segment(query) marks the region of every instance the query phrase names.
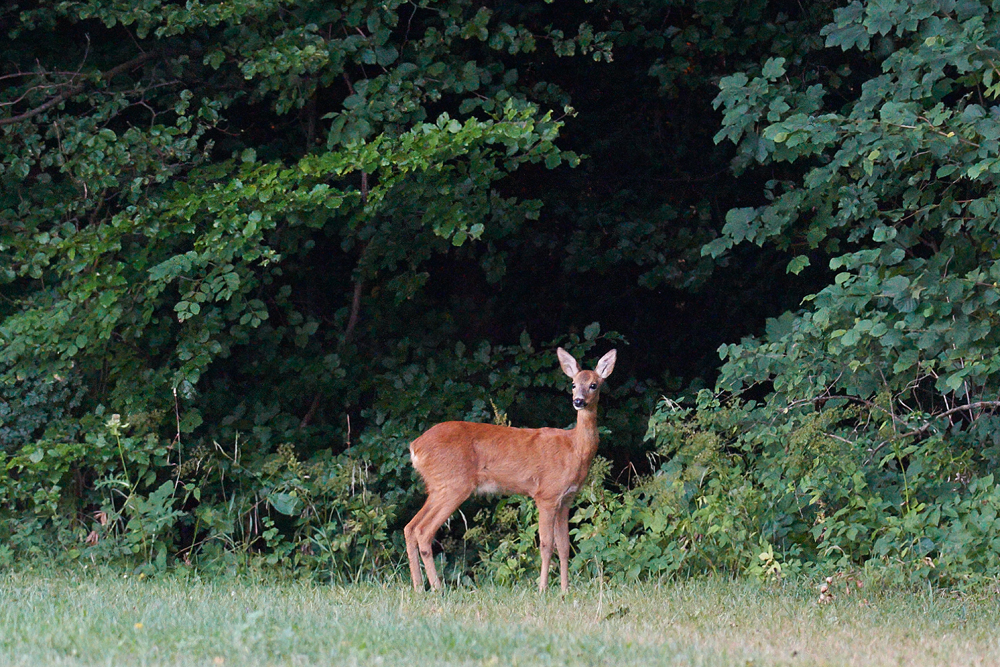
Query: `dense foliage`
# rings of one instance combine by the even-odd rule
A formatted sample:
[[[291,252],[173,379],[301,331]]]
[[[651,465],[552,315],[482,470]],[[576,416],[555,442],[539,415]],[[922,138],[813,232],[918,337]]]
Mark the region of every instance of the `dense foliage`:
[[[999,374],[994,306],[1000,297],[994,180],[1000,172],[996,9],[981,2],[781,2],[600,0],[570,5],[452,0],[326,3],[313,0],[84,1],[8,5],[1,13],[0,127],[0,560],[31,555],[120,560],[148,568],[232,563],[253,555],[272,564],[299,564],[336,577],[381,572],[401,558],[399,529],[421,499],[405,447],[425,427],[445,418],[563,426],[573,419],[552,349],[558,344],[587,359],[616,344],[622,361],[602,409],[603,453],[577,511],[577,567],[628,577],[721,570],[771,575],[801,569],[902,563],[906,572],[955,580],[996,571]],[[509,499],[466,506],[474,520],[444,536],[450,578],[480,570],[507,580],[536,568],[530,503]]]
[[[1000,493],[994,479],[1000,453],[1000,363],[996,303],[1000,300],[996,181],[1000,163],[1000,107],[995,105],[998,13],[980,3],[852,3],[838,10],[822,31],[831,50],[843,50],[842,63],[768,58],[760,69],[723,78],[716,104],[726,112],[717,139],[737,143],[736,171],[788,161],[806,167],[801,178],[774,178],[766,184],[766,205],[729,210],[721,236],[704,247],[715,257],[742,243],[773,244],[796,252],[787,267],[794,275],[818,260],[831,267],[831,280],[796,309],[769,321],[763,335],[720,347],[722,365],[715,394],[703,391],[689,408],[665,400],[652,416],[649,434],[665,459],[657,475],[619,508],[608,532],[633,555],[633,567],[661,571],[726,568],[775,573],[817,562],[841,569],[872,562],[902,564],[905,575],[959,581],[976,574],[994,576],[1000,563]],[[836,87],[821,85],[822,70],[835,67],[847,80]]]

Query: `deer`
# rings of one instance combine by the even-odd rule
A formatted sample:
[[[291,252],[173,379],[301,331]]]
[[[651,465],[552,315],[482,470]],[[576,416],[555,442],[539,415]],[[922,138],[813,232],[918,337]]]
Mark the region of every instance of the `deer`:
[[[452,421],[437,424],[412,441],[409,448],[411,463],[425,484],[427,495],[424,505],[403,529],[412,581],[415,591],[424,591],[420,560],[424,565],[431,590],[441,590],[441,584],[433,560],[432,543],[439,528],[472,493],[531,496],[538,509],[541,571],[538,587],[540,593],[547,588],[550,562],[554,542],[559,556],[561,590],[564,595],[568,589],[569,531],[568,524],[571,500],[584,482],[598,447],[597,410],[601,389],[616,363],[616,350],[612,349],[601,358],[593,371],[581,370],[575,358],[560,347],[556,354],[563,372],[572,379],[572,405],[576,411],[576,424],[573,429],[543,428],[519,428],[483,423]]]

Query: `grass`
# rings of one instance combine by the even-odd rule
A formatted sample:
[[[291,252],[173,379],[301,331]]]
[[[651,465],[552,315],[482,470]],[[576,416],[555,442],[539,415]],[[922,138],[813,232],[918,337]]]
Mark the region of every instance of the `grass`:
[[[716,579],[620,587],[580,586],[563,599],[555,590],[541,596],[530,587],[456,589],[441,595],[412,593],[401,580],[387,585],[326,586],[307,583],[170,576],[142,580],[108,572],[42,574],[21,570],[0,575],[0,665],[721,665],[999,665],[1000,661],[1000,605],[995,592],[966,596],[894,593],[841,596],[829,604],[817,604],[815,587],[804,583],[775,586]]]

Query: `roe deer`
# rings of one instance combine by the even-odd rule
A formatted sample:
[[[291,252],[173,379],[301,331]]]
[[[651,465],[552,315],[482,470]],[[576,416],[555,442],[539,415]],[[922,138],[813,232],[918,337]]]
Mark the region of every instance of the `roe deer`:
[[[568,522],[571,499],[585,479],[598,447],[597,408],[601,387],[614,368],[617,350],[611,350],[600,359],[594,371],[581,371],[576,360],[561,347],[556,351],[562,370],[573,379],[572,403],[577,412],[577,424],[572,430],[552,428],[529,429],[470,422],[446,422],[435,425],[412,442],[409,448],[412,464],[425,483],[428,496],[426,502],[404,529],[407,552],[413,585],[416,590],[423,591],[423,581],[418,558],[422,559],[432,590],[442,587],[433,562],[432,543],[438,529],[472,492],[529,495],[538,507],[541,560],[540,591],[546,589],[553,542],[557,545],[560,564],[561,589],[564,593],[568,588],[569,533]]]

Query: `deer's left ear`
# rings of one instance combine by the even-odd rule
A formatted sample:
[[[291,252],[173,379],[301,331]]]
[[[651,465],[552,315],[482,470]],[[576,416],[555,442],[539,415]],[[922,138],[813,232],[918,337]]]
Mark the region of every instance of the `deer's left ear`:
[[[596,367],[595,371],[602,379],[606,379],[612,372],[614,368],[616,360],[616,349],[612,349],[601,358]]]
[[[560,347],[561,348],[557,348],[557,356],[560,362],[561,367],[565,374],[571,378],[574,378],[580,371],[578,364],[574,357]]]

